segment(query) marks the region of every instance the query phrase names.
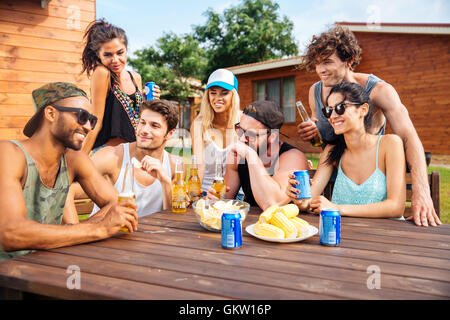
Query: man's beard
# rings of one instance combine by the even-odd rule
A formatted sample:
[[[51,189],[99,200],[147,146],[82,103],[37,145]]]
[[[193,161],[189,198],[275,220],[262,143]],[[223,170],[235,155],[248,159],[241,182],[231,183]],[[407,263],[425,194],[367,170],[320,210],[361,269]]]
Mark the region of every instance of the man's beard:
[[[342,80],[344,79],[340,80],[337,78],[331,78],[333,79],[328,79],[325,83],[322,79],[323,86],[329,88],[331,88],[340,83],[344,81]]]
[[[57,128],[57,133],[55,137],[64,147],[65,148],[69,148],[77,151],[81,149],[83,143],[81,142],[79,143],[74,140],[74,137],[75,133],[80,133],[85,134],[85,131],[82,129],[78,129],[71,131],[67,130],[64,122],[61,117],[58,119]]]
[[[150,143],[146,143],[140,142],[137,138],[136,143],[137,148],[142,149],[148,151],[153,151],[158,150],[162,148],[164,148],[165,142],[166,144],[166,140],[164,138],[163,140],[160,144],[155,146],[155,145]]]
[[[331,88],[340,83],[344,82],[345,77],[345,73],[341,74],[337,74],[331,78],[330,78],[325,82],[322,80],[324,87],[328,87]]]

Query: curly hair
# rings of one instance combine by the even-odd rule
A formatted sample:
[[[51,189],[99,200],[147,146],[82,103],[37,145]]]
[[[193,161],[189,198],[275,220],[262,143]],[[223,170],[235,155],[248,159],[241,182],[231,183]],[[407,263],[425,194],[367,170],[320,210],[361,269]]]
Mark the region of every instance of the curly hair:
[[[349,29],[336,24],[336,26],[330,29],[326,32],[324,32],[318,36],[313,36],[312,40],[307,49],[307,51],[303,58],[303,60],[299,67],[304,68],[309,72],[314,72],[316,64],[336,52],[341,61],[346,62],[351,62],[351,68],[352,70],[360,63],[362,50],[358,44],[355,36]]]

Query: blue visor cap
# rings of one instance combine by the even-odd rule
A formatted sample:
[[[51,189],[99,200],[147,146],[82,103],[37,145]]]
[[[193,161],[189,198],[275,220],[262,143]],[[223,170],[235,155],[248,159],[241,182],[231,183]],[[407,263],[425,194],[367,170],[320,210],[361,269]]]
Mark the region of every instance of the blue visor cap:
[[[218,69],[211,74],[208,80],[207,87],[206,85],[206,90],[211,87],[215,86],[219,86],[227,90],[237,89],[235,90],[238,91],[238,83],[237,79],[234,74],[230,71],[225,69]]]

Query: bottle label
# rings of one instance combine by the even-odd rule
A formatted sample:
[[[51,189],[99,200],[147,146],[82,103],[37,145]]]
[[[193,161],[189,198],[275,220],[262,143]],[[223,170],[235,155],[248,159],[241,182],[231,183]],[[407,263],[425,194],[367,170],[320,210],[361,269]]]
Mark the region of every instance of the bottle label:
[[[173,200],[179,202],[184,201],[186,200],[186,196],[185,195],[184,190],[180,189],[179,190],[175,190],[174,194],[173,195]]]

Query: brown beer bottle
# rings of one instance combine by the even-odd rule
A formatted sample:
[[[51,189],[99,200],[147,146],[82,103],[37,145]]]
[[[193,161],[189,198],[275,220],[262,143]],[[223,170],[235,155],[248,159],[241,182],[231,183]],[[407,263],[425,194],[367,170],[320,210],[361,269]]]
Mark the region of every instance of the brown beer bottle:
[[[296,104],[297,109],[302,120],[302,122],[312,122],[312,121],[309,116],[301,101],[297,101]],[[322,138],[319,131],[318,131],[316,135],[313,139],[310,140],[311,144],[315,147],[320,147],[322,144]]]
[[[123,179],[118,198],[118,203],[129,200],[135,202],[136,202],[136,197],[134,191],[134,168],[132,164],[128,163],[125,168],[124,176]],[[127,228],[123,227],[119,230],[122,232],[130,232]]]
[[[215,174],[212,186],[216,192],[217,197],[220,199],[225,199],[226,191],[226,185],[223,174],[223,165],[221,160],[219,156],[217,159],[216,157],[215,170]]]
[[[186,186],[185,182],[183,178],[184,174],[183,167],[183,163],[181,159],[178,159],[176,162],[175,172],[176,176],[172,184],[172,212],[177,213],[186,213]]]
[[[195,155],[193,155],[192,158],[192,165],[190,169],[190,176],[188,182],[188,192],[191,202],[193,202],[200,199],[202,191],[201,190],[201,183],[200,179],[198,175],[198,166]]]

